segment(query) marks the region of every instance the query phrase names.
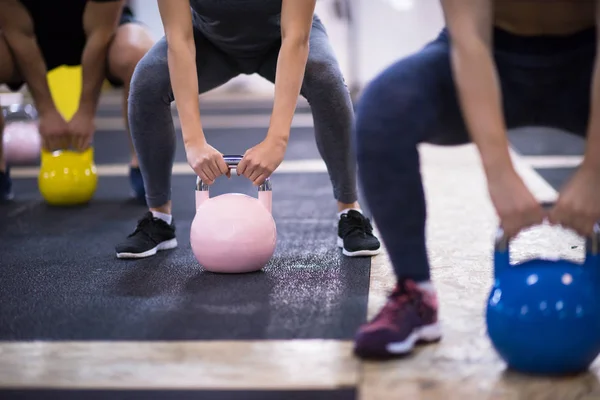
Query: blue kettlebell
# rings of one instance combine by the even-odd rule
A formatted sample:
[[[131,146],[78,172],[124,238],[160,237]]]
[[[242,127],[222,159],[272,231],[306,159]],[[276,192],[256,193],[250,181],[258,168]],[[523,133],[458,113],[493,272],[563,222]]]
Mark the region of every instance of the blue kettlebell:
[[[494,283],[488,298],[486,316],[488,335],[496,351],[511,370],[527,374],[551,376],[576,374],[586,371],[600,352],[600,227],[596,224],[593,236],[587,240],[585,262],[581,264],[565,260],[533,259],[514,265],[510,264],[509,243],[500,228],[496,238],[494,257]]]

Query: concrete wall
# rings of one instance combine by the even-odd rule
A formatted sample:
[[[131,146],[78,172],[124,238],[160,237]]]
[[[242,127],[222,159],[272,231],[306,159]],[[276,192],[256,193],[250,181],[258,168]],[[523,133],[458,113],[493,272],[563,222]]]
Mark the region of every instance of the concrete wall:
[[[353,7],[355,20],[352,24],[352,34],[351,58],[356,65],[356,73],[352,78],[355,85],[362,86],[370,80],[383,69],[397,60],[416,51],[429,41],[436,37],[444,23],[439,0],[351,0]]]

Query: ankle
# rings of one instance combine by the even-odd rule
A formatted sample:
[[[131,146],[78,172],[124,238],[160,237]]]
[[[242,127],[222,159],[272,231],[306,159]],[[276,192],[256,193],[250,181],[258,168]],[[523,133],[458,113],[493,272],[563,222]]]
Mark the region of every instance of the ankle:
[[[433,284],[430,280],[425,281],[415,282],[416,284],[419,289],[429,293],[435,293],[435,288]]]
[[[152,212],[158,212],[170,215],[172,210],[171,204],[170,200],[169,202],[157,207],[149,207],[149,211]]]
[[[358,202],[348,203],[337,202],[338,209],[338,213],[342,214],[340,213],[346,212],[352,209],[359,211],[361,210],[360,206]]]
[[[169,213],[168,213],[157,211],[153,211],[151,210],[153,217],[161,220],[167,223],[167,224],[171,224],[172,222],[172,216],[169,211]]]
[[[428,294],[435,295],[436,291],[435,287],[432,281],[428,279],[426,280],[421,279],[417,280],[410,278],[403,278],[397,280],[397,288],[402,291],[417,291]]]

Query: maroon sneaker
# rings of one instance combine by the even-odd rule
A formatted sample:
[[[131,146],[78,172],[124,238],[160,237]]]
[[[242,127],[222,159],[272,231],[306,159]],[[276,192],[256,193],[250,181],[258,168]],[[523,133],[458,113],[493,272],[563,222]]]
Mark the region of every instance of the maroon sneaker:
[[[361,358],[390,358],[407,354],[411,352],[417,343],[426,342],[435,342],[441,340],[441,328],[437,319],[438,310],[437,297],[434,291],[428,293],[420,289],[412,280],[406,280],[397,285],[384,306],[373,320],[362,326],[356,335],[354,353]]]

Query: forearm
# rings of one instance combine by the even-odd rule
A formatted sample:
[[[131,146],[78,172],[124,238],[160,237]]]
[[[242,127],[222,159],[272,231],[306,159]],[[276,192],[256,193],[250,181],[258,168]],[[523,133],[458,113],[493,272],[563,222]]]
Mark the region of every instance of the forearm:
[[[199,102],[198,83],[195,59],[196,59],[196,53],[195,44],[193,40],[175,40],[169,43],[168,58],[168,63],[171,83],[173,92],[182,129],[184,144],[206,140],[202,128],[199,107]]]
[[[7,41],[14,55],[20,71],[26,83],[35,103],[38,112],[42,114],[56,109],[51,94],[48,84],[46,74],[46,65],[34,35],[27,35],[19,33],[9,34],[4,33]]]
[[[506,128],[503,116],[500,90],[493,58],[483,42],[475,41],[469,44],[454,47],[451,54],[453,69],[458,95],[462,108],[465,121],[472,139],[479,150],[484,168],[487,175],[512,166],[509,150],[509,144],[506,134]]]
[[[293,40],[284,40],[280,49],[277,65],[275,81],[275,89],[274,104],[270,124],[270,128],[267,137],[271,139],[286,141],[287,142],[291,125],[295,111],[303,80],[309,51],[309,43],[305,40]]]
[[[88,37],[86,43],[82,56],[81,67],[82,65],[82,90],[80,99],[79,110],[92,114],[95,114],[104,80],[106,75],[107,55],[110,43],[113,37],[113,31],[102,31],[93,33]]]

